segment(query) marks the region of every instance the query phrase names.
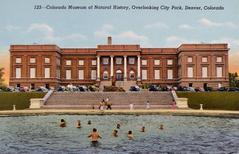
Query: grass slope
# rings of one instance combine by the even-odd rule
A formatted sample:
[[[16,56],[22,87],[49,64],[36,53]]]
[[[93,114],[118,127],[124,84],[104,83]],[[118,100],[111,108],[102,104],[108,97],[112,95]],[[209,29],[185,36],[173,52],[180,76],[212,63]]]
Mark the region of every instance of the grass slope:
[[[30,92],[25,93],[13,92],[4,92],[0,93],[0,110],[11,110],[13,109],[13,105],[16,105],[16,109],[24,109],[29,108],[30,102],[30,98],[43,98],[45,94],[46,93]]]
[[[239,110],[239,92],[177,92],[178,97],[184,97],[188,98],[188,104],[190,108],[194,109],[198,109],[200,108],[200,104],[203,104],[203,108],[205,109],[209,109],[230,110]]]

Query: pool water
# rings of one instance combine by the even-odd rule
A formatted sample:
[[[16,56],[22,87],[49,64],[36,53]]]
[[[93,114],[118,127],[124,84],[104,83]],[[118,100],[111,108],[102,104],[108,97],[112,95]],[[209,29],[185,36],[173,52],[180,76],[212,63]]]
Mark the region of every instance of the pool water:
[[[148,153],[239,153],[239,119],[202,117],[180,116],[144,115],[137,116],[129,115],[110,115],[98,116],[94,115],[90,116],[82,115],[51,115],[47,116],[32,116],[10,117],[0,117],[0,154],[25,153],[37,154],[46,153],[81,153],[85,154],[90,153]],[[98,146],[92,146],[89,138],[87,137],[93,128],[97,128],[102,137]],[[116,127],[117,122],[121,124],[118,134],[119,136],[116,138],[112,136],[112,132]],[[67,123],[67,127],[63,128],[59,127],[59,122],[62,117]],[[134,140],[128,140],[127,133],[129,130],[133,130]],[[82,128],[79,129],[75,127],[77,120],[81,120]],[[146,132],[142,133],[140,130],[142,126],[145,126]],[[159,129],[160,124],[164,124],[164,130]],[[91,120],[92,124],[88,126],[87,121]]]

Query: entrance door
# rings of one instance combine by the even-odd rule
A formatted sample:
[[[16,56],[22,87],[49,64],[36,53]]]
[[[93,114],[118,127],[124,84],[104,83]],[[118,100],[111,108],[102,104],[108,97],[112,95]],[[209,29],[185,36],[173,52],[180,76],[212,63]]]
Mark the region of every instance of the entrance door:
[[[49,84],[45,84],[45,88],[49,90],[50,88]]]
[[[123,79],[123,75],[121,70],[117,70],[116,73],[116,80],[118,81],[122,81]]]
[[[34,90],[35,88],[35,84],[31,84],[31,90]]]
[[[208,85],[209,84],[205,83],[203,85],[204,90],[207,91],[208,91]]]

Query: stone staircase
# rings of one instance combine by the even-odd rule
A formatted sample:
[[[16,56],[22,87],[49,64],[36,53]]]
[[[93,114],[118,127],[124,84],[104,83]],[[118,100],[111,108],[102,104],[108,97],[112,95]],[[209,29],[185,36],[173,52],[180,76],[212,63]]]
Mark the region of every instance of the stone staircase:
[[[135,109],[145,109],[146,107],[146,102],[149,101],[150,105],[150,107],[154,109],[163,108],[171,108],[172,106],[172,102],[173,98],[171,93],[169,92],[150,92],[146,91],[148,92],[54,92],[47,101],[43,107],[44,108],[70,108],[75,109],[73,108],[84,109],[92,109],[92,105],[93,106],[97,109],[99,104],[99,102],[108,97],[110,102],[112,103],[112,108],[115,109],[129,109],[129,104],[134,104]]]
[[[104,86],[112,86],[112,81],[102,81],[100,82],[99,91],[103,92],[102,91],[104,90]]]
[[[125,91],[129,91],[129,89],[131,86],[135,86],[136,85],[136,81],[116,81],[116,86],[118,87],[122,87]]]

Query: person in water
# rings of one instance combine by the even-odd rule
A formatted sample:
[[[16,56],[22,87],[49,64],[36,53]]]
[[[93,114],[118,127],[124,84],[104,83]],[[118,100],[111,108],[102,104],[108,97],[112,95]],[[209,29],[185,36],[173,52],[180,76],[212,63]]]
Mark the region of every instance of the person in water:
[[[144,125],[141,129],[141,132],[145,132],[145,127]]]
[[[118,129],[120,129],[120,124],[118,123],[116,127]]]
[[[129,132],[128,130],[128,135],[127,135],[129,140],[132,140],[133,138],[133,134],[131,130]]]
[[[91,120],[89,120],[88,123],[88,125],[91,125]]]
[[[81,124],[80,120],[77,120],[76,126],[77,128],[81,128]]]
[[[93,131],[89,134],[88,138],[91,138],[91,141],[93,145],[96,145],[98,143],[98,139],[101,139],[102,138],[99,133],[98,133],[96,128],[93,128]]]
[[[163,124],[160,124],[160,128],[158,129],[163,130],[164,128]]]
[[[66,127],[66,123],[64,119],[61,119],[60,126],[61,127]]]
[[[118,131],[115,129],[114,129],[112,134],[114,137],[118,137]]]

